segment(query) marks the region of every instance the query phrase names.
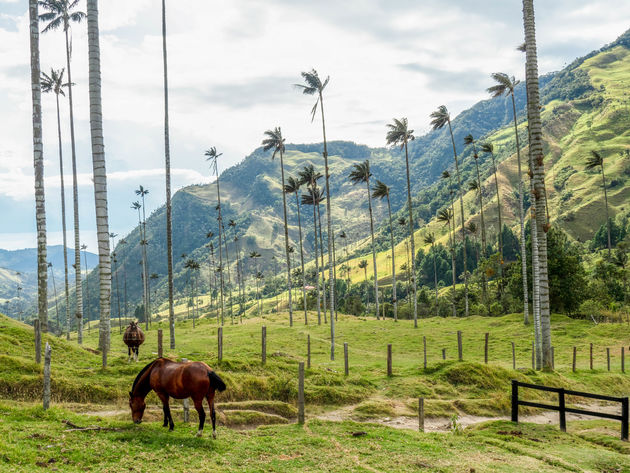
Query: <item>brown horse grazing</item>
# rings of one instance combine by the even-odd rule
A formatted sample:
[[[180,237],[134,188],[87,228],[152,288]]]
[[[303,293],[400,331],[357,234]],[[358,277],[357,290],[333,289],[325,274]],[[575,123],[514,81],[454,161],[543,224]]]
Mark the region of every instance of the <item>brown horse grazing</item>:
[[[150,363],[141,370],[134,381],[130,394],[129,403],[132,413],[132,419],[137,425],[141,422],[146,405],[145,398],[151,390],[155,391],[163,404],[164,419],[163,426],[169,426],[170,432],[175,428],[169,405],[169,397],[180,399],[192,398],[199,417],[199,428],[196,436],[202,435],[206,415],[203,406],[203,398],[207,400],[211,416],[213,432],[213,438],[216,438],[216,417],[214,403],[215,391],[223,392],[227,386],[216,373],[206,364],[202,362],[174,362],[165,358],[160,358]]]
[[[123,338],[124,343],[128,346],[128,362],[129,362],[133,352],[134,359],[137,363],[139,352],[139,347],[145,340],[145,336],[143,332],[135,321],[132,321],[126,329],[124,333]]]

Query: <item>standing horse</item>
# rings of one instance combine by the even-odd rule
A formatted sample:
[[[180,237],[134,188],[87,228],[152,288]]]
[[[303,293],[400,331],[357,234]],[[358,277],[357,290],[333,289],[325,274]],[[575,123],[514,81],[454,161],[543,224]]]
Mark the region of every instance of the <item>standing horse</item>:
[[[129,403],[132,413],[132,419],[137,425],[141,422],[146,405],[145,398],[151,390],[155,391],[163,404],[164,419],[163,426],[169,426],[169,432],[175,428],[169,405],[169,397],[180,399],[192,398],[199,417],[198,438],[202,435],[206,415],[203,406],[203,398],[207,400],[211,416],[213,432],[213,438],[216,438],[216,418],[214,402],[215,391],[223,392],[226,388],[225,384],[217,374],[206,364],[202,362],[174,362],[165,358],[159,358],[143,368],[136,377],[129,395]]]
[[[137,324],[136,322],[132,321],[126,329],[124,333],[123,338],[124,343],[128,346],[128,361],[130,360],[133,352],[134,359],[137,363],[139,352],[139,347],[145,340],[145,335]]]

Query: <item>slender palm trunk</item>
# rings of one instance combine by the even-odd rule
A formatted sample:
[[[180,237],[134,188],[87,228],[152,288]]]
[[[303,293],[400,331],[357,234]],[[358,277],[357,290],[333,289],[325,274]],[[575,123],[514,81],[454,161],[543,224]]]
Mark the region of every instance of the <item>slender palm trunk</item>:
[[[434,244],[432,244],[433,258],[434,274],[435,294],[436,316],[439,316],[438,295],[438,286],[437,273],[436,256]]]
[[[530,222],[532,246],[532,294],[534,326],[534,335],[536,358],[536,369],[542,369],[542,343],[541,328],[540,305],[539,270],[538,244],[535,206],[532,204]],[[529,156],[529,164],[531,175],[533,175],[533,163],[530,151]],[[530,179],[530,191],[532,196],[534,191],[533,179]]]
[[[393,290],[392,295],[393,295],[394,317],[395,321],[399,320],[397,316],[398,309],[397,305],[396,282],[396,276],[395,253],[395,249],[392,218],[390,199],[388,192],[387,196],[388,213],[389,217],[390,233],[391,251],[392,259],[392,280],[393,278],[392,286]]]
[[[223,228],[221,211],[220,188],[220,184],[218,171],[215,166],[217,190],[218,207],[218,218],[219,240],[219,257],[220,279],[220,293],[221,315],[221,325],[225,324],[224,323],[225,304],[224,291],[224,278],[223,273],[224,269],[223,264],[223,249],[222,245],[223,237]]]
[[[75,279],[75,288],[76,306],[75,315],[77,320],[78,338],[78,343],[82,345],[82,328],[83,306],[83,299],[81,279],[80,252],[79,212],[78,185],[77,174],[76,155],[74,125],[72,82],[70,52],[70,46],[68,32],[68,25],[65,25],[66,61],[67,59],[69,111],[70,123],[73,181],[73,198],[74,220],[74,237],[75,249],[74,253]]]
[[[102,350],[102,363],[104,369],[107,365],[107,354],[110,344],[110,310],[111,288],[111,276],[107,198],[107,181],[102,122],[100,53],[98,19],[98,0],[87,0],[89,63],[90,130],[91,134],[93,173],[97,235],[99,259],[99,279],[100,309],[99,340]]]
[[[304,260],[303,245],[301,223],[300,206],[297,189],[295,193],[298,221],[299,235],[300,257],[301,261],[302,279],[302,287],[303,301],[304,315],[305,325],[308,325],[307,306],[306,287],[306,277],[305,273]]]
[[[54,298],[55,306],[55,310],[57,329],[58,331],[60,328],[60,322],[59,315],[58,300],[57,296],[56,283],[52,266],[50,268],[50,273],[53,284]]]
[[[86,318],[87,322],[88,329],[88,333],[90,333],[90,306],[89,283],[89,273],[86,262],[85,272],[86,270],[85,277],[85,282],[86,288],[84,301],[85,301],[84,317]],[[85,256],[85,249],[84,252],[84,259],[86,259]]]
[[[543,357],[543,369],[552,370],[551,349],[551,338],[548,271],[547,258],[547,237],[546,232],[549,228],[546,216],[546,199],[544,183],[544,161],[541,118],[540,117],[540,103],[534,13],[533,0],[523,0],[523,12],[526,46],[526,71],[528,106],[528,121],[530,129],[530,146],[534,168],[534,194],[536,210],[536,219],[539,259],[540,309]]]
[[[512,90],[511,97],[512,103],[517,154],[518,173],[519,185],[518,183],[519,200],[519,208],[521,255],[523,287],[524,315],[524,324],[529,325],[528,291],[527,272],[527,266],[526,247],[524,221],[523,187],[521,166],[520,145],[517,122],[514,94]]]
[[[162,0],[162,27],[163,73],[164,105],[164,132],[165,154],[165,172],[166,194],[166,227],[167,259],[169,311],[169,326],[170,348],[175,350],[174,303],[173,260],[172,233],[172,215],[171,192],[170,153],[169,119],[168,104],[168,70],[166,40],[166,13],[165,0]]]
[[[142,246],[142,255],[144,263],[143,267],[144,275],[144,288],[146,292],[145,317],[145,327],[148,331],[151,315],[150,306],[150,295],[149,280],[148,276],[149,274],[147,252],[146,247],[148,243],[146,231],[146,220],[145,201],[144,194],[142,194],[142,214],[143,212],[142,228],[144,244]]]
[[[288,302],[289,306],[289,318],[290,326],[294,325],[293,324],[292,289],[291,272],[291,263],[289,249],[288,224],[287,217],[286,192],[282,191],[283,205],[284,232],[285,240],[285,249],[287,265]],[[280,154],[281,173],[282,185],[281,189],[283,190],[285,187],[284,166],[283,161],[283,153],[281,149]]]
[[[465,235],[465,224],[463,200],[463,191],[460,174],[458,160],[450,119],[448,121],[450,135],[451,137],[458,182],[460,206],[461,220],[461,228],[463,248],[463,268],[464,274],[465,296],[465,316],[469,316],[468,286],[467,261],[466,236]],[[455,229],[455,219],[453,215],[453,224]]]
[[[373,212],[372,208],[371,199],[371,194],[369,180],[369,175],[366,180],[367,191],[368,195],[368,203],[370,222],[371,242],[373,261],[374,279],[375,301],[376,314],[377,320],[380,318],[379,313],[379,304],[378,281],[378,276],[376,260],[376,252],[374,234]]]
[[[239,311],[240,323],[242,323],[243,307],[244,291],[243,293],[242,271],[240,253],[240,246],[237,239],[235,240],[237,255],[237,279],[239,287]]]
[[[319,243],[321,263],[321,269],[322,291],[322,300],[324,311],[324,323],[327,324],[327,311],[326,288],[325,270],[324,259],[324,250],[322,232],[321,215],[319,202],[316,204],[317,208],[318,221],[319,237]]]
[[[120,298],[119,281],[119,277],[118,275],[120,267],[116,268],[114,267],[115,284],[116,288],[117,311],[117,312],[119,323],[119,329],[121,329],[121,307]],[[87,277],[86,280],[87,282]],[[89,319],[88,322],[89,324]]]
[[[63,251],[64,259],[65,306],[66,318],[65,317],[66,339],[69,340],[70,336],[70,311],[69,292],[68,269],[67,242],[65,207],[65,195],[64,176],[63,159],[60,116],[59,95],[56,93],[56,108],[57,116],[58,138],[59,157],[60,177],[61,210],[62,216]]]
[[[601,168],[602,174],[602,178],[604,193],[605,200],[606,216],[607,225],[608,249],[608,257],[610,260],[611,254],[611,223],[608,204],[606,183],[604,171],[603,161],[602,160]]]
[[[451,234],[451,221],[448,222],[449,228],[449,242],[451,249],[452,270],[453,278],[453,284],[452,307],[452,313],[453,317],[457,317],[456,306],[456,272],[455,249],[455,220],[453,216],[453,228]]]
[[[478,163],[478,157],[476,149],[474,151],[474,155],[478,187],[479,199],[480,213],[481,229],[482,251],[482,255],[485,259],[487,250],[486,235],[486,231],[484,215],[483,200],[483,193],[482,182],[480,178],[480,173]],[[482,273],[482,291],[484,303],[487,302],[487,280],[486,275],[484,270]]]
[[[407,182],[407,204],[409,216],[409,236],[411,248],[411,278],[413,290],[414,324],[414,328],[417,328],[417,291],[416,274],[415,251],[415,242],[413,218],[412,203],[411,194],[410,175],[407,140],[405,143],[406,176]]]
[[[332,221],[330,191],[329,172],[327,146],[324,112],[323,96],[321,90],[319,93],[322,122],[324,149],[325,174],[326,186],[326,207],[327,227],[328,239],[327,243],[328,249],[329,275],[330,315],[331,323],[330,322],[331,345],[330,359],[334,360],[335,350],[334,352],[335,334],[335,324],[334,317],[336,313],[335,308],[335,281],[333,252],[334,242],[332,228]]]
[[[494,154],[492,151],[491,156],[493,166],[493,170],[495,181],[497,204],[498,224],[499,228],[498,233],[499,257],[499,272],[500,276],[499,287],[500,292],[502,292],[503,284],[503,266],[504,262],[503,253],[502,220],[502,216],[500,198],[500,190],[498,180],[498,176],[496,163]]]
[[[231,325],[234,325],[233,305],[232,283],[231,279],[230,262],[229,254],[228,249],[228,238],[227,233],[223,224],[223,220],[219,221],[223,231],[223,242],[225,251],[226,259],[227,280],[229,291],[229,309],[231,321]]]
[[[317,294],[317,307],[318,325],[321,325],[321,303],[320,280],[319,268],[318,255],[318,232],[317,228],[316,207],[315,198],[316,200],[316,187],[311,190],[313,197],[313,219],[314,231],[315,253],[316,278]]]

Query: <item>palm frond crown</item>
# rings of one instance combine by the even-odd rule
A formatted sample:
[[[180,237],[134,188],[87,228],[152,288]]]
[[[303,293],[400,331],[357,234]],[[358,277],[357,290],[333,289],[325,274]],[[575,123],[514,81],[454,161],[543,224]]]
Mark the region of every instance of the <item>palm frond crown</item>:
[[[430,116],[432,120],[431,121],[431,125],[434,131],[443,128],[450,120],[450,115],[445,105],[440,105],[436,111],[432,112]]]
[[[590,170],[600,166],[603,166],[603,158],[600,153],[594,150],[591,151],[591,156],[587,158],[586,163],[586,169]]]
[[[264,132],[265,137],[262,142],[263,150],[266,151],[273,149],[272,159],[274,159],[278,152],[283,153],[285,150],[285,140],[282,136],[281,129],[280,127],[276,127],[272,130],[268,130]]]
[[[383,199],[389,196],[390,190],[390,189],[386,184],[379,180],[378,179],[373,187],[372,194],[373,199],[374,198],[378,198]]]
[[[363,182],[367,182],[372,175],[370,171],[369,161],[367,159],[362,163],[354,164],[353,169],[349,175],[350,181],[354,184],[362,183]]]
[[[386,135],[386,141],[387,145],[396,146],[400,146],[402,149],[406,143],[415,139],[413,134],[415,130],[408,130],[408,121],[406,117],[399,119],[394,118],[392,124],[387,124],[388,131]]]

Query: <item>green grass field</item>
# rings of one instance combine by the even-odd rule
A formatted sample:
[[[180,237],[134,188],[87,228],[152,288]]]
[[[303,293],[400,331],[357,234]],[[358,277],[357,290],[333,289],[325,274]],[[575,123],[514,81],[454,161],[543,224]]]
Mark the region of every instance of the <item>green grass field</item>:
[[[219,440],[193,438],[194,424],[181,424],[181,402],[175,402],[176,432],[168,434],[160,426],[161,408],[155,395],[149,395],[146,422],[137,427],[130,422],[126,395],[139,369],[157,356],[157,328],[162,328],[168,344],[167,323],[154,323],[141,350],[139,363],[127,363],[127,353],[118,330],[114,327],[108,369],[102,370],[96,332],[86,333],[84,347],[76,345],[75,334],[70,342],[49,335],[43,338],[52,345],[52,409],[44,413],[39,406],[42,370],[34,361],[33,329],[0,315],[0,399],[0,471],[31,471],[38,466],[70,471],[154,471],[157,464],[164,471],[416,471],[522,471],[523,464],[536,471],[630,471],[627,444],[618,441],[619,423],[592,421],[571,422],[568,434],[561,434],[556,426],[532,425],[497,421],[467,428],[462,434],[440,433],[424,434],[363,422],[417,416],[417,397],[424,397],[427,418],[447,418],[453,415],[498,416],[508,413],[510,379],[624,396],[630,391],[630,378],[621,372],[621,348],[630,345],[626,324],[599,324],[555,315],[553,320],[556,372],[542,373],[531,370],[531,328],[523,325],[519,316],[421,319],[417,331],[410,321],[382,321],[340,315],[337,324],[335,361],[330,360],[329,325],[318,326],[316,314],[309,312],[310,325],[303,324],[303,313],[295,311],[295,326],[289,327],[286,313],[224,325],[224,359],[217,363],[217,320],[186,321],[176,324],[176,350],[164,347],[166,357],[205,361],[219,371],[229,388],[218,396]],[[295,426],[298,362],[306,359],[306,335],[311,337],[312,368],[306,370],[306,427]],[[82,426],[92,425],[118,429],[110,431],[65,432],[64,418]],[[267,364],[260,363],[261,325],[267,325]],[[386,377],[386,346],[393,344],[393,377]],[[343,343],[349,343],[350,376],[343,376]],[[322,419],[326,414],[341,408],[346,414],[337,423]],[[462,330],[464,361],[457,361],[457,331]],[[484,363],[484,333],[489,333],[489,364]],[[578,347],[577,372],[571,370],[573,345]],[[589,370],[589,342],[594,344],[594,371]],[[423,369],[423,336],[427,341],[428,369]],[[611,372],[606,371],[606,347],[611,348]],[[516,370],[512,370],[511,341],[516,347]],[[528,393],[529,399],[545,399],[543,394]],[[363,438],[350,436],[355,431],[368,432]],[[131,453],[144,463],[135,465]]]

